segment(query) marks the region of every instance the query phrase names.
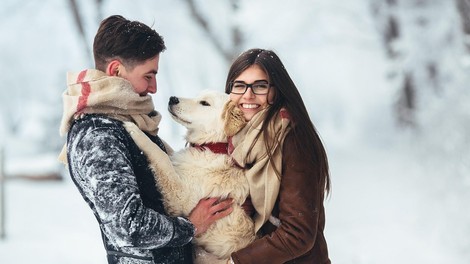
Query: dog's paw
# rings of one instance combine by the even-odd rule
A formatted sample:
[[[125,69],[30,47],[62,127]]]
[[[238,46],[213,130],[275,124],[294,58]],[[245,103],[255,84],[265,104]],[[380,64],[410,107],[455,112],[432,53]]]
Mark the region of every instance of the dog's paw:
[[[157,161],[161,160],[161,166],[166,168],[165,164],[170,164],[166,166],[171,166],[171,163],[171,162],[167,154],[161,149],[135,124],[131,122],[123,122],[123,126],[130,135],[133,140],[142,152],[145,153],[150,164],[157,164]],[[164,169],[154,169],[158,171]],[[157,167],[156,165],[153,166]]]
[[[126,130],[131,136],[135,134],[136,133],[142,132],[141,131],[137,126],[135,123],[131,122],[123,122],[123,126]]]
[[[147,135],[135,124],[132,122],[123,122],[123,125],[126,130],[130,135],[134,141],[138,146],[142,146],[146,144],[147,143],[151,142]]]
[[[222,114],[222,117],[224,121],[224,131],[227,136],[232,136],[236,134],[238,132],[245,126],[247,122],[246,121],[242,110],[237,107],[236,103],[235,103],[230,100],[225,104]]]

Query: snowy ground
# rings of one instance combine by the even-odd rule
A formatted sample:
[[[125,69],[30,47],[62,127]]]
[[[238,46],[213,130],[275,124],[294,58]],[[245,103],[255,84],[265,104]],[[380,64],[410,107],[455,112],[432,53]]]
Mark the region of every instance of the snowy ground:
[[[326,233],[333,263],[381,264],[404,263],[442,264],[446,263],[461,264],[470,262],[468,250],[470,246],[470,239],[468,238],[470,217],[464,209],[470,196],[467,186],[456,187],[452,190],[446,189],[452,186],[447,183],[448,172],[443,169],[431,170],[432,166],[416,158],[413,152],[406,153],[406,148],[398,150],[389,147],[380,150],[374,149],[342,152],[332,158],[333,191],[332,196],[326,203],[327,215],[327,224]]]
[[[92,214],[71,181],[55,182],[34,182],[23,180],[10,180],[5,187],[6,197],[6,236],[4,241],[0,241],[0,264],[24,264],[28,263],[57,264],[73,264],[84,263],[91,264],[106,263],[98,226]]]
[[[470,262],[468,231],[469,215],[462,211],[469,198],[468,186],[456,187],[453,191],[443,190],[441,186],[450,186],[440,174],[444,170],[431,170],[413,157],[414,153],[405,154],[407,149],[384,148],[383,150],[350,148],[351,152],[330,150],[333,191],[332,195],[326,202],[327,219],[326,234],[332,261],[338,264],[390,264],[394,263],[465,264]],[[9,180],[6,186],[6,219],[7,235],[5,240],[0,242],[0,263],[7,264],[45,263],[50,264],[96,264],[105,263],[105,257],[100,238],[98,227],[92,214],[80,197],[71,181],[67,180],[60,182],[34,182],[22,180]]]

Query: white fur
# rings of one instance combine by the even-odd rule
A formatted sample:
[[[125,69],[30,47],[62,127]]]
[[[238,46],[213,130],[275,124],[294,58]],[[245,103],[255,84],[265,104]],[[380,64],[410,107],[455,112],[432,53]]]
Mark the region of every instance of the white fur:
[[[196,246],[195,263],[225,263],[231,253],[246,246],[254,240],[255,236],[253,223],[240,206],[245,200],[249,193],[249,187],[242,170],[233,165],[231,158],[227,155],[214,153],[209,150],[202,151],[196,148],[188,147],[176,152],[169,157],[132,123],[125,123],[125,126],[138,146],[145,153],[156,176],[157,185],[163,194],[165,207],[168,213],[173,216],[188,216],[200,199],[209,197],[234,198],[234,210],[230,215],[219,220],[210,227],[208,231],[193,240]],[[186,140],[190,143],[202,144],[212,142],[227,142],[227,137],[224,132],[224,120],[222,116],[223,107],[228,98],[227,94],[205,91],[201,96],[191,99],[178,97],[179,103],[169,106],[169,111],[175,120],[187,128]]]

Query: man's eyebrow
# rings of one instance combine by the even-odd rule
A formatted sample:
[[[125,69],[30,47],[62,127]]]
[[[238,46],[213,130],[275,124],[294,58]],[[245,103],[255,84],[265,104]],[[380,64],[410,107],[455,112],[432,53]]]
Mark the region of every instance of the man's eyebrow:
[[[147,74],[151,73],[149,74],[155,74],[155,75],[159,72],[155,70],[149,70],[151,71],[147,72]]]

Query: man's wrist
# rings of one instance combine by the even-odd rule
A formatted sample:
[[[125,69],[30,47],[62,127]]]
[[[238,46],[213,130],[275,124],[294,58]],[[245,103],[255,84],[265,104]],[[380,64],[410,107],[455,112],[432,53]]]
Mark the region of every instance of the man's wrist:
[[[193,234],[191,239],[192,241],[192,238],[196,237],[197,232],[197,228],[188,218],[182,217],[178,217],[176,218],[180,219],[185,222],[189,224],[193,227]]]

